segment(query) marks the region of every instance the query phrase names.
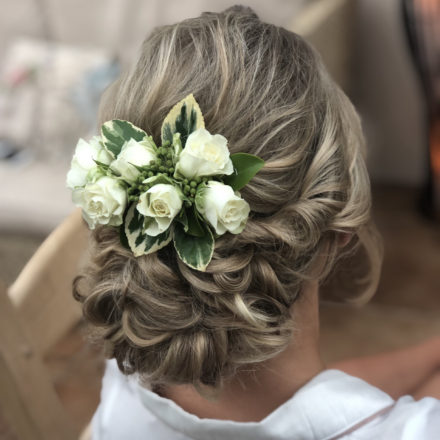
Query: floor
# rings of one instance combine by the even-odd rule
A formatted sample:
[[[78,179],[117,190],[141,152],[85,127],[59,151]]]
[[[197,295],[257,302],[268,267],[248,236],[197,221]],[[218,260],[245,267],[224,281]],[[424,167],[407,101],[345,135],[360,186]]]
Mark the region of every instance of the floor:
[[[374,191],[374,216],[385,242],[385,257],[381,281],[376,295],[370,303],[360,308],[334,305],[324,305],[321,310],[322,330],[321,346],[324,359],[329,362],[353,356],[369,354],[400,347],[417,342],[434,335],[440,335],[440,275],[440,225],[421,216],[417,209],[418,191],[391,187],[377,187]],[[99,350],[85,341],[85,331],[83,325],[78,325],[49,353],[46,362],[61,400],[71,418],[79,429],[88,423],[99,401],[100,380],[103,369],[103,361]],[[8,236],[0,234],[0,277],[9,283],[13,280],[24,263],[41,242],[41,237],[28,237]],[[0,415],[0,440],[11,440],[15,437]]]

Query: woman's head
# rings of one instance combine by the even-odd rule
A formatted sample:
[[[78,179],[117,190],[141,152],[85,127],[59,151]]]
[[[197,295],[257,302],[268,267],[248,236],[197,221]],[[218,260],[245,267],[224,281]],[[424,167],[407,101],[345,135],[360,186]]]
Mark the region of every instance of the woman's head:
[[[250,205],[251,213],[244,231],[238,235],[226,234],[217,239],[214,255],[205,272],[198,272],[182,264],[171,245],[153,254],[136,257],[121,245],[117,229],[103,227],[95,230],[90,266],[75,282],[75,296],[82,301],[85,315],[103,341],[108,356],[116,358],[120,369],[126,373],[138,372],[150,382],[218,386],[242,366],[255,365],[281,352],[291,340],[293,325],[290,309],[300,293],[303,281],[314,278],[331,283],[342,274],[353,296],[368,295],[375,289],[380,252],[372,245],[373,231],[369,223],[370,191],[363,155],[363,139],[359,119],[349,100],[329,77],[315,51],[300,37],[284,29],[262,22],[250,9],[235,7],[220,13],[204,13],[200,17],[156,29],[143,43],[138,62],[107,90],[101,104],[100,120],[121,119],[130,121],[159,140],[162,120],[173,105],[192,92],[202,110],[207,130],[227,137],[230,153],[245,152],[261,156],[266,165],[240,193]],[[342,254],[339,244],[341,233],[354,234]],[[354,268],[343,265],[348,257],[361,260]],[[354,280],[351,269],[358,271]]]

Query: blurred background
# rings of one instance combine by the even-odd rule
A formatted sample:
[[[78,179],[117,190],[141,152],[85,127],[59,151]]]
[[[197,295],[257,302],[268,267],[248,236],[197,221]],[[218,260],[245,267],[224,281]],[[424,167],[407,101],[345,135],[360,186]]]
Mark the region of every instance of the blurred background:
[[[373,186],[374,216],[385,241],[385,261],[379,289],[373,301],[363,308],[329,305],[322,306],[323,356],[329,361],[396,348],[440,333],[440,111],[440,0],[242,0],[241,4],[251,6],[262,19],[287,28],[302,35],[318,49],[332,75],[353,101],[361,115],[368,143],[368,164]],[[51,230],[74,209],[64,179],[78,138],[88,138],[97,133],[96,116],[101,92],[136,58],[141,42],[154,27],[199,15],[203,10],[220,11],[238,2],[223,0],[0,0],[1,9],[0,20],[0,279],[10,285],[27,261]],[[100,351],[85,342],[80,324],[47,356],[46,361],[63,402],[79,427],[89,420],[98,401],[102,363]],[[0,419],[0,438],[15,438],[4,423]]]

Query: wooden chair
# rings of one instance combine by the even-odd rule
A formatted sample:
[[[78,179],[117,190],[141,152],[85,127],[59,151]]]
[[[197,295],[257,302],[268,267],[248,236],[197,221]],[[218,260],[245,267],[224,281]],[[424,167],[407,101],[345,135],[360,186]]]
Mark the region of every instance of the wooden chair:
[[[54,388],[42,359],[49,349],[79,321],[81,316],[80,306],[72,299],[71,284],[87,244],[87,228],[83,225],[80,210],[76,210],[48,236],[29,261],[13,284],[8,288],[0,285],[0,407],[5,417],[20,440],[64,440],[77,439],[78,435],[67,416]],[[88,438],[87,428],[80,438]]]

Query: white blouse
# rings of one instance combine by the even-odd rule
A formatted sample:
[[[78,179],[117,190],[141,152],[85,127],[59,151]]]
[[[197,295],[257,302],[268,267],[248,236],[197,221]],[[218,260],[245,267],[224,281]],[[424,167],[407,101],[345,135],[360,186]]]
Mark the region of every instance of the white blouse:
[[[170,399],[166,399],[139,385],[135,377],[126,377],[117,369],[116,361],[107,361],[101,394],[101,402],[92,420],[93,440],[237,440],[377,440],[440,440],[440,401],[433,398],[426,398],[416,401],[409,395],[394,401],[389,395],[361,380],[337,370],[325,370],[300,389],[287,401],[259,422],[240,422],[212,419],[202,419],[185,411]]]

